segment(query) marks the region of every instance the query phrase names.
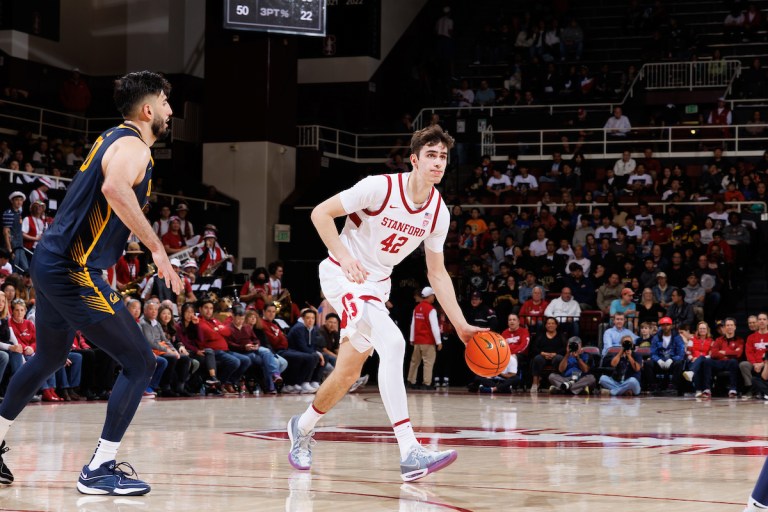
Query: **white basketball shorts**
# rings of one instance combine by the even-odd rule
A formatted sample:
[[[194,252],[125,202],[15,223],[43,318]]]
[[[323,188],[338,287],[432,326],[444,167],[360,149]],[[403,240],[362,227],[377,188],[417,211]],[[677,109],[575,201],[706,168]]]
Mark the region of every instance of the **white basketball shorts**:
[[[389,314],[385,305],[389,298],[391,283],[389,278],[377,282],[367,281],[361,284],[350,282],[345,276],[340,266],[330,258],[326,258],[319,264],[319,275],[321,287],[323,294],[340,316],[340,338],[342,343],[347,338],[352,346],[362,354],[373,347],[370,339],[371,333],[370,325],[360,321],[364,318],[365,309],[374,308],[384,313],[389,321]]]

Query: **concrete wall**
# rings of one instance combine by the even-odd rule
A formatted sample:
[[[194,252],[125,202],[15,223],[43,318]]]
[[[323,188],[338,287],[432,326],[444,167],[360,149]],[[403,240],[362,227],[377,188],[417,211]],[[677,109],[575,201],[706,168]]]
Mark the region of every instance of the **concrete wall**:
[[[68,0],[62,3],[60,41],[54,41],[13,31],[0,31],[0,49],[15,57],[66,69],[78,67],[87,75],[99,76],[123,74],[126,70],[149,69],[170,73],[185,73],[199,77],[203,76],[202,43],[204,36],[205,2],[197,0]]]
[[[240,201],[239,238],[240,251],[238,264],[246,257],[255,257],[259,266],[265,266],[278,257],[278,248],[274,240],[273,227],[278,221],[280,204],[295,189],[296,149],[269,142],[235,142],[231,143],[205,143],[203,149],[203,182],[215,183],[218,190]]]
[[[300,59],[298,65],[298,83],[324,83],[365,82],[369,81],[378,68],[415,17],[426,4],[427,0],[383,0],[381,4],[381,59],[376,59],[368,57],[328,58]]]

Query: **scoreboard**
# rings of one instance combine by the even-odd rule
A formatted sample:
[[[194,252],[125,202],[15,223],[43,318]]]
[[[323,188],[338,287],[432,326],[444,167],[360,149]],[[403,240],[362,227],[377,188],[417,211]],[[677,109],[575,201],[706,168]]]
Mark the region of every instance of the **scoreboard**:
[[[326,36],[326,0],[224,0],[224,28],[228,29],[272,32],[314,36]]]

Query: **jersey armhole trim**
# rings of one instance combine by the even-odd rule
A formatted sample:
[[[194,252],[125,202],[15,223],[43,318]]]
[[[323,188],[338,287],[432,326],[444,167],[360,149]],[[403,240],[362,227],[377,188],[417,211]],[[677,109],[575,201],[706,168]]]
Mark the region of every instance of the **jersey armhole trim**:
[[[387,179],[387,192],[384,200],[381,206],[378,210],[373,211],[366,208],[363,211],[366,215],[371,216],[375,216],[382,212],[385,208],[389,200],[391,193],[392,185],[391,178],[388,174],[383,176]]]

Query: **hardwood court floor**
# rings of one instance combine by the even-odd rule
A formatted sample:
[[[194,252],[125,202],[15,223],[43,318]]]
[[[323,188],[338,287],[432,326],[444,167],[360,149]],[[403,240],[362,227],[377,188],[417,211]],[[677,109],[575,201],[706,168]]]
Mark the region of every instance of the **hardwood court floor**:
[[[390,511],[411,512],[470,511],[659,511],[740,512],[768,451],[768,405],[760,401],[717,399],[705,402],[673,398],[592,398],[521,394],[509,396],[470,395],[458,389],[438,393],[419,392],[409,394],[411,416],[422,442],[454,447],[460,452],[456,464],[415,484],[403,484],[399,478],[398,453],[379,395],[370,387],[364,393],[347,396],[318,428],[312,473],[293,471],[287,461],[286,420],[309,404],[310,396],[218,398],[144,401],[121,447],[119,459],[129,461],[154,488],[147,497],[125,498],[82,496],[74,489],[79,470],[88,459],[98,438],[106,403],[31,404],[12,428],[7,440],[12,449],[4,458],[17,477],[14,485],[0,488],[0,510],[106,512],[115,511],[285,511],[298,512]]]

